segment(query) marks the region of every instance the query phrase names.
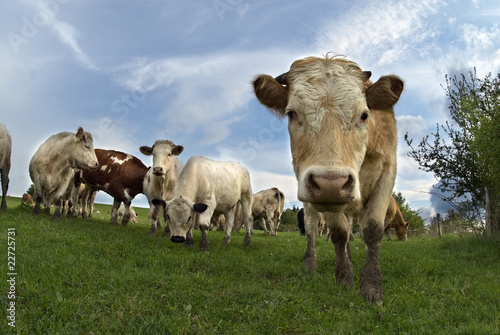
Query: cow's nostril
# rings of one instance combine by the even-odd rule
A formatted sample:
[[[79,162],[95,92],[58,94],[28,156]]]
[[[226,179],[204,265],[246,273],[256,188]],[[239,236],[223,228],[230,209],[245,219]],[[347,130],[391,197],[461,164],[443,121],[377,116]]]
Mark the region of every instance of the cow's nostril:
[[[353,187],[353,177],[350,175],[349,174],[347,182],[342,186],[342,191],[347,193],[351,192],[351,191]]]
[[[314,176],[315,175],[311,174],[308,179],[308,185],[310,189],[315,190],[319,190],[320,188],[318,184],[314,181]]]
[[[186,239],[184,238],[186,237],[180,236],[171,236],[171,241],[175,243],[184,243]]]

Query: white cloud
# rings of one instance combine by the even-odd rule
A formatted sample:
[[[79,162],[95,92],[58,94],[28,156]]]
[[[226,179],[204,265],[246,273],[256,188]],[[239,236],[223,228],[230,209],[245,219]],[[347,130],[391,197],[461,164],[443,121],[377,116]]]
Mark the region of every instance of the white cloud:
[[[344,54],[351,59],[356,59],[360,63],[376,64],[382,66],[409,58],[415,53],[425,52],[427,46],[418,44],[435,35],[433,27],[425,24],[424,19],[438,10],[443,2],[436,0],[414,2],[382,1],[373,1],[353,7],[350,12],[328,23],[321,29],[322,33],[318,37],[316,44],[320,50],[328,50]]]

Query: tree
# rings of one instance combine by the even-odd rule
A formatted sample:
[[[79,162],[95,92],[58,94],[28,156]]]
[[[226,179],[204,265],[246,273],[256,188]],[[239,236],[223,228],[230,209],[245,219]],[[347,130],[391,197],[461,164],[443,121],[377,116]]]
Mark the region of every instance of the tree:
[[[428,135],[423,138],[416,149],[412,145],[413,140],[406,134],[405,139],[411,150],[408,155],[417,161],[420,169],[429,172],[433,172],[435,177],[440,181],[438,188],[446,194],[452,194],[444,200],[451,202],[461,199],[460,207],[469,209],[465,214],[470,219],[485,219],[488,235],[494,234],[500,234],[500,190],[495,186],[500,184],[500,124],[498,120],[500,113],[500,74],[493,78],[490,72],[484,79],[478,79],[475,68],[468,77],[464,75],[451,77],[445,76],[446,84],[445,91],[449,101],[449,109],[452,121],[442,125],[437,124],[436,133],[430,134],[435,138],[431,142]],[[441,135],[442,130],[446,136]]]

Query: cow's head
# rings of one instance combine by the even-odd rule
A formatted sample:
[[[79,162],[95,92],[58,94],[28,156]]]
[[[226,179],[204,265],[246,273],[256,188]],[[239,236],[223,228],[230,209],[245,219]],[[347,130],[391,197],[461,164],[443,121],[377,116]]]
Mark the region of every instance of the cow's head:
[[[294,170],[298,181],[298,200],[311,203],[317,211],[340,211],[348,204],[360,200],[359,172],[365,156],[368,139],[368,129],[370,125],[370,110],[379,109],[390,109],[398,100],[403,88],[403,82],[395,76],[382,77],[372,85],[369,79],[372,72],[362,71],[358,65],[342,58],[332,57],[321,58],[309,57],[294,62],[288,72],[276,78],[266,75],[257,76],[253,83],[256,96],[262,104],[277,112],[279,116],[287,116]]]
[[[172,168],[174,160],[174,156],[181,154],[184,148],[179,145],[175,145],[172,141],[168,140],[156,140],[152,147],[146,146],[141,146],[140,149],[141,152],[146,155],[153,155],[153,164],[152,171],[155,175],[160,176],[164,176]]]
[[[75,135],[75,138],[73,144],[64,149],[69,150],[69,156],[71,160],[70,165],[72,168],[79,169],[94,169],[98,167],[98,160],[95,154],[93,143],[93,138],[91,133],[84,131],[82,127],[79,127]]]
[[[208,205],[201,203],[194,203],[180,196],[166,202],[165,214],[167,223],[171,233],[171,241],[177,243],[185,243],[188,231],[193,228],[194,223],[195,213],[199,214],[209,212],[207,211]],[[211,215],[209,215],[208,220],[207,229],[210,222]]]
[[[403,222],[403,224],[401,225],[396,225],[395,229],[396,231],[396,235],[400,241],[407,241],[407,233],[409,229],[409,222]]]

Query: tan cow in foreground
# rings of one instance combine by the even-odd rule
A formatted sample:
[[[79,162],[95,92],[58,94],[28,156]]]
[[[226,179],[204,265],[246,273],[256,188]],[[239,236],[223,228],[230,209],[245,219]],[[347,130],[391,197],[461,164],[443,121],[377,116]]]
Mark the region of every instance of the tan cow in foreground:
[[[236,204],[241,203],[246,232],[244,244],[251,245],[251,226],[252,220],[251,215],[252,191],[249,172],[241,164],[230,161],[214,161],[200,156],[190,157],[184,168],[175,187],[172,200],[166,202],[166,215],[167,223],[171,233],[171,241],[177,243],[184,243],[188,245],[193,245],[192,232],[194,224],[193,216],[197,212],[199,229],[201,230],[202,236],[200,243],[200,251],[209,251],[207,234],[212,216],[221,214],[225,215],[226,232],[222,243],[229,244],[233,223]]]
[[[77,133],[65,132],[50,136],[37,150],[31,160],[29,166],[29,173],[35,187],[35,204],[33,215],[38,215],[41,211],[41,204],[43,200],[46,215],[50,215],[50,205],[55,204],[54,219],[61,219],[61,214],[60,209],[62,201],[62,197],[66,191],[74,175],[74,169],[96,169],[98,166],[98,161],[94,151],[92,135],[79,126]]]
[[[388,240],[390,240],[390,230],[391,228],[395,229],[398,239],[402,241],[407,241],[407,234],[409,227],[409,222],[405,222],[403,216],[401,212],[398,204],[395,198],[392,196],[386,213],[385,223],[385,227],[384,231]]]
[[[183,146],[175,145],[171,140],[156,140],[152,147],[146,146],[141,146],[140,150],[144,155],[153,155],[153,166],[148,171],[144,179],[143,186],[143,193],[147,196],[150,206],[151,221],[150,235],[156,235],[157,231],[161,228],[160,219],[160,214],[163,214],[165,210],[161,204],[153,205],[153,199],[167,201],[172,198],[174,188],[182,170],[185,165],[176,157],[183,152]]]
[[[379,305],[383,304],[382,282],[379,261],[379,248],[383,237],[385,213],[391,196],[396,174],[396,153],[397,137],[396,124],[393,108],[403,90],[403,81],[395,76],[384,76],[372,84],[369,79],[372,73],[362,71],[360,67],[352,61],[328,55],[324,58],[310,57],[295,61],[288,72],[276,78],[266,75],[259,75],[253,82],[255,93],[260,102],[280,115],[287,117],[293,165],[298,182],[298,199],[304,203],[307,246],[303,261],[304,268],[314,272],[317,268],[315,244],[318,229],[319,213],[324,214],[336,252],[335,276],[337,283],[349,287],[355,287],[353,269],[348,241],[352,228],[352,218],[359,215],[359,224],[366,250],[365,261],[360,274],[360,294],[369,301]]]
[[[7,208],[6,199],[9,183],[9,174],[11,166],[11,159],[12,141],[11,136],[5,125],[0,123],[0,168],[2,191],[2,199],[0,207],[0,210],[5,211]]]
[[[252,212],[254,221],[259,221],[260,226],[262,227],[266,234],[270,234],[272,236],[276,236],[279,223],[284,207],[284,195],[278,188],[270,188],[272,189],[263,190],[253,195]],[[269,225],[269,232],[266,226]]]

